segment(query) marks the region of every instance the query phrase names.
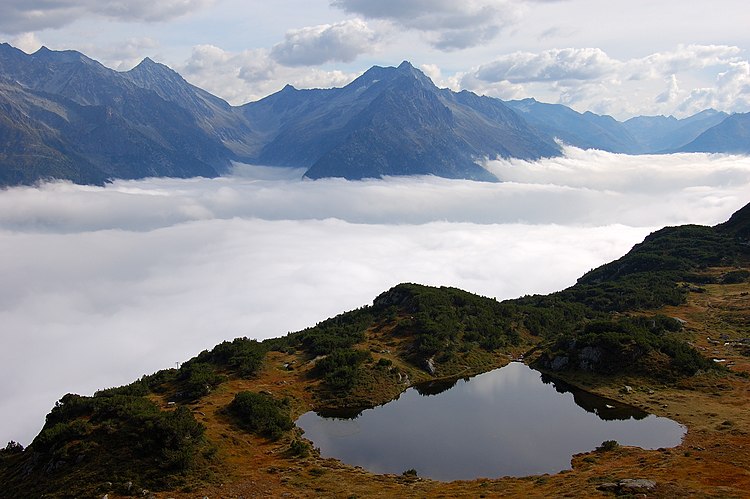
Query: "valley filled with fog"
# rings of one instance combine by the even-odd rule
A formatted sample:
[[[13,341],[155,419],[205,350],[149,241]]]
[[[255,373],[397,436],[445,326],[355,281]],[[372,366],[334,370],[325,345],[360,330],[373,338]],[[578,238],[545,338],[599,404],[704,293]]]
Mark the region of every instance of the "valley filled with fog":
[[[659,156],[630,156],[567,148],[563,157],[534,162],[515,160],[486,162],[485,167],[503,181],[495,184],[427,177],[391,178],[353,182],[336,179],[301,181],[302,170],[237,165],[231,176],[215,179],[156,179],[117,181],[102,188],[59,182],[0,190],[0,322],[4,341],[0,357],[0,412],[4,414],[0,440],[28,444],[42,426],[46,412],[67,392],[90,394],[97,389],[124,384],[159,369],[171,367],[224,340],[240,336],[266,339],[309,326],[338,313],[371,303],[375,296],[401,281],[455,287],[501,299],[565,289],[587,270],[619,257],[650,232],[666,225],[719,223],[750,201],[750,158],[742,156],[687,154]]]

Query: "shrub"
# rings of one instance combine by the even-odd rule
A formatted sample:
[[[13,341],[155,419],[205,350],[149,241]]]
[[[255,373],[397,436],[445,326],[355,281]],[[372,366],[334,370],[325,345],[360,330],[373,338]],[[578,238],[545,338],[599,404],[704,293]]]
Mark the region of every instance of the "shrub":
[[[192,360],[184,363],[180,369],[177,379],[183,384],[182,397],[189,400],[197,399],[210,393],[212,389],[222,382],[224,378],[217,373],[215,367],[209,363],[197,361],[197,359]]]
[[[722,284],[737,284],[745,282],[750,278],[750,271],[746,270],[734,270],[736,271],[731,271],[724,275],[721,281]]]
[[[291,335],[289,339],[295,341],[307,352],[314,355],[325,355],[341,349],[347,349],[364,340],[364,332],[372,325],[373,317],[369,307],[364,307],[326,320],[312,327]]]
[[[334,389],[347,390],[353,387],[355,383],[359,366],[364,362],[372,358],[369,351],[350,349],[338,349],[316,363],[316,369],[322,376],[327,385]]]
[[[45,452],[52,451],[65,445],[69,441],[81,439],[90,433],[92,429],[92,425],[86,421],[81,419],[75,419],[68,422],[61,422],[49,427],[45,427],[37,436],[33,442],[33,447],[35,451]]]
[[[291,442],[290,447],[290,452],[293,456],[300,457],[306,457],[310,454],[311,450],[311,445],[307,442],[300,439],[296,439]]]
[[[393,362],[389,359],[385,358],[380,358],[377,363],[378,368],[379,367],[386,368],[392,366]]]
[[[254,376],[262,366],[263,362],[268,346],[253,339],[241,338],[237,338],[230,342],[225,341],[216,346],[212,351],[203,354],[196,359],[202,362],[210,362],[217,365],[229,367],[237,372],[241,377],[248,378]]]
[[[595,449],[599,452],[605,452],[617,450],[620,446],[620,444],[615,440],[607,440],[600,443],[602,444]]]
[[[5,455],[11,455],[23,453],[24,447],[19,443],[12,440],[9,441],[4,449],[0,449],[0,456]]]
[[[232,415],[240,426],[247,431],[276,440],[281,437],[284,431],[290,430],[294,425],[289,415],[288,403],[275,400],[271,395],[246,391],[237,393],[232,401],[227,407],[227,412]]]

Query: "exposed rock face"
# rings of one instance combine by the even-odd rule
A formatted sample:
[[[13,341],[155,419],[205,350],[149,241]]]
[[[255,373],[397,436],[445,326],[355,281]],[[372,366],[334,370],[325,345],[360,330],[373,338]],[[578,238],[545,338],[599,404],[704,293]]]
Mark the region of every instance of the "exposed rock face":
[[[582,349],[579,353],[578,357],[579,363],[579,367],[581,370],[592,371],[597,364],[599,363],[602,357],[602,352],[601,348],[589,346]]]
[[[573,340],[567,347],[571,355],[558,355],[551,359],[542,359],[542,365],[554,371],[560,371],[572,367],[586,371],[595,371],[603,357],[603,353],[602,349],[598,347],[588,346],[581,348],[580,350],[576,348],[576,344]]]
[[[569,358],[566,356],[556,356],[550,364],[550,368],[554,371],[559,371],[563,369],[567,366],[569,362]]]
[[[432,375],[434,376],[436,373],[436,369],[435,365],[434,360],[433,358],[429,358],[425,360],[425,367],[428,372]]]

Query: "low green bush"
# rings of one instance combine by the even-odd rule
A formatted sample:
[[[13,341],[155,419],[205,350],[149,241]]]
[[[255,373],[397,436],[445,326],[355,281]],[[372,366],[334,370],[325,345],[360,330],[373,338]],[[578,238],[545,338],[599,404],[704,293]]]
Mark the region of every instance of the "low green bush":
[[[246,391],[237,393],[232,401],[226,408],[227,413],[231,415],[240,427],[250,432],[273,439],[278,439],[287,431],[293,428],[294,424],[289,415],[289,409],[287,401],[277,401],[272,396],[262,393]]]

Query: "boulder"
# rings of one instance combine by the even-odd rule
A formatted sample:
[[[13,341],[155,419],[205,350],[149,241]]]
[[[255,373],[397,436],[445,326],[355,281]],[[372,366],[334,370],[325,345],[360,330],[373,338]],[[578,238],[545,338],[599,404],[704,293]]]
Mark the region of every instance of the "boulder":
[[[600,484],[596,489],[606,492],[611,492],[620,495],[632,495],[650,492],[656,487],[656,481],[645,479],[622,479],[617,482],[609,482]]]
[[[618,484],[622,493],[629,493],[633,494],[651,491],[656,487],[656,482],[652,480],[644,479],[623,479],[618,482]]]

